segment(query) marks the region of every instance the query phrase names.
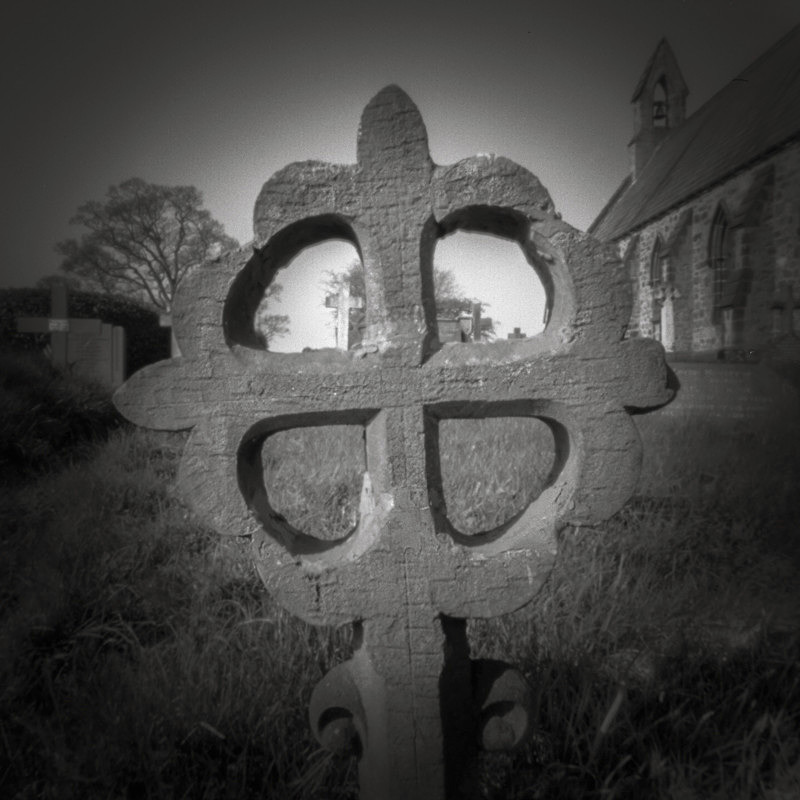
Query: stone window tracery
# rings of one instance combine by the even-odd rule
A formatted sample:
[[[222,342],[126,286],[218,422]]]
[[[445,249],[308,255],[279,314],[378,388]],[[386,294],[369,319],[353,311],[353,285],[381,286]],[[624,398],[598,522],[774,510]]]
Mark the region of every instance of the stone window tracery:
[[[732,267],[733,257],[733,237],[724,207],[720,205],[715,213],[712,224],[709,245],[709,264],[713,273],[713,291],[714,321],[719,321],[720,315],[720,309],[724,299],[727,280]]]
[[[664,262],[666,259],[666,253],[660,236],[657,236],[653,246],[650,263],[650,285],[655,286],[661,283],[664,279]]]

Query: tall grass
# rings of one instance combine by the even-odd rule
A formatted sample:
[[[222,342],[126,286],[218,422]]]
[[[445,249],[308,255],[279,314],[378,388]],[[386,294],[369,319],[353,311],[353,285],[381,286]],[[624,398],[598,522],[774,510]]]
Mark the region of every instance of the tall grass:
[[[107,431],[118,426],[121,421],[108,396],[100,387],[64,374],[38,353],[17,352],[12,350],[0,350],[0,479],[0,485],[22,482],[38,474],[58,469],[75,458],[80,458],[93,441],[103,437]]]
[[[324,754],[310,736],[305,711],[312,687],[330,667],[350,656],[349,632],[309,627],[279,610],[261,588],[245,542],[220,538],[195,519],[171,489],[184,437],[123,427],[92,427],[68,459],[45,450],[41,459],[3,493],[0,503],[0,796],[49,798],[355,798],[357,766]],[[538,700],[537,731],[517,754],[485,756],[481,767],[482,798],[788,798],[800,795],[800,589],[798,543],[800,460],[796,430],[646,420],[643,429],[648,448],[638,495],[607,524],[562,532],[559,559],[537,602],[505,618],[468,624],[473,655],[511,660],[527,674]],[[495,420],[442,434],[448,512],[478,529],[536,493],[541,474],[552,460],[547,437],[535,424],[503,432]],[[354,523],[363,462],[357,430],[333,431],[325,454],[317,431],[275,439],[265,453],[265,470],[275,503],[306,530],[342,536]],[[57,418],[65,427],[106,400],[91,388],[59,396],[67,411],[59,417],[31,401],[30,429]],[[501,463],[487,462],[487,453],[502,451]],[[543,455],[515,445],[522,437]],[[25,414],[10,417],[17,430]]]
[[[514,757],[496,758],[487,767],[496,779],[496,797],[788,798],[800,795],[800,534],[796,525],[800,518],[800,439],[797,428],[649,419],[642,427],[648,449],[638,495],[607,523],[590,529],[567,529],[561,537],[558,563],[538,601],[503,620],[471,623],[473,651],[522,663],[539,697],[539,729],[530,748]]]

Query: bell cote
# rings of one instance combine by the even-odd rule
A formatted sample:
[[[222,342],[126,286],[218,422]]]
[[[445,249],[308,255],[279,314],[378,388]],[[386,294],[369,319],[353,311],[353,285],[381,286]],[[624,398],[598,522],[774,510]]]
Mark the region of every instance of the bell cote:
[[[637,178],[658,146],[669,133],[684,121],[688,89],[667,39],[661,39],[637,84],[631,100],[634,113],[634,135],[629,144],[630,164],[633,180]]]

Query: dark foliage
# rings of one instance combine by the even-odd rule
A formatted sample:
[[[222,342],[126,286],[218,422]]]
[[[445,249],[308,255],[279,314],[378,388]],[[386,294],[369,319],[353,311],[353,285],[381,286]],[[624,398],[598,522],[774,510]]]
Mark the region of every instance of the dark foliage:
[[[104,201],[89,201],[81,205],[70,222],[89,230],[79,240],[71,239],[58,243],[55,249],[64,257],[61,270],[86,282],[84,288],[98,288],[111,295],[131,293],[163,311],[170,311],[177,287],[189,272],[220,253],[238,246],[236,241],[224,233],[223,226],[204,208],[202,194],[193,186],[165,186],[148,183],[138,178],[132,178],[109,188]]]
[[[89,453],[95,443],[104,439],[110,431],[124,423],[114,407],[107,390],[98,385],[63,374],[38,353],[0,350],[0,485],[10,486],[46,472],[52,472]]]

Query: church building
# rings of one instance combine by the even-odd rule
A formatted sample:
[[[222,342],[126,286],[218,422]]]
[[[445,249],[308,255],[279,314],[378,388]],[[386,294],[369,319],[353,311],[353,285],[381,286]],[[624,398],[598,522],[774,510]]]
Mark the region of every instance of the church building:
[[[630,172],[588,230],[599,238],[616,243],[630,272],[635,300],[628,335],[657,338],[674,358],[711,358],[732,361],[758,361],[765,350],[800,335],[800,29],[798,25],[690,116],[686,117],[687,84],[667,40],[660,41],[632,93],[634,134],[629,144]]]

